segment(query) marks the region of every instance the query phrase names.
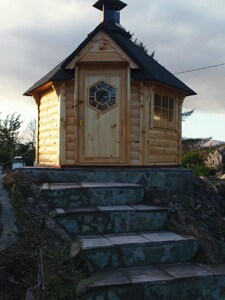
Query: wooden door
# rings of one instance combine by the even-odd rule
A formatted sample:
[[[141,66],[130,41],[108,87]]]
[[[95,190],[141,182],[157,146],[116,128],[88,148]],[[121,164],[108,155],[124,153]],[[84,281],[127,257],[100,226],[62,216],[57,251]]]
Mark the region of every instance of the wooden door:
[[[107,66],[97,70],[86,67],[81,67],[79,74],[79,158],[79,163],[84,164],[102,164],[106,165],[111,164],[120,164],[125,163],[126,153],[126,79],[126,72],[121,68],[115,68]]]

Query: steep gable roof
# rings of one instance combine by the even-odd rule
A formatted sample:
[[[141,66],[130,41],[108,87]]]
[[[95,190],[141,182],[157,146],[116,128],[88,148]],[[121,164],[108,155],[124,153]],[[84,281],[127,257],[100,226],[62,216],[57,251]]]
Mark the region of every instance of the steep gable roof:
[[[63,61],[26,91],[24,94],[28,96],[32,95],[32,92],[38,88],[49,82],[58,81],[63,81],[70,80],[74,78],[74,70],[68,69],[67,70],[67,66],[91,40],[99,31],[103,31],[108,34],[129,57],[137,64],[139,68],[131,70],[131,77],[135,80],[146,80],[153,81],[164,84],[182,91],[187,95],[192,95],[196,94],[196,93],[166,69],[162,66],[150,56],[142,49],[133,42],[131,40],[131,35],[121,27],[114,24],[107,24],[103,22],[95,28],[79,46],[76,50]]]

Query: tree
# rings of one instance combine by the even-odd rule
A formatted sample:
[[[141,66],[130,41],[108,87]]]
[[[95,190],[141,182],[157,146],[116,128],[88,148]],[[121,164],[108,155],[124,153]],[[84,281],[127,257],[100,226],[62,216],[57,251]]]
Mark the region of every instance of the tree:
[[[137,38],[134,38],[134,33],[131,33],[129,30],[129,32],[131,35],[131,41],[143,50],[148,54],[148,50],[146,46],[143,42],[139,42]],[[150,57],[154,58],[155,54],[155,51],[153,51],[150,56]]]
[[[21,138],[22,143],[20,146],[20,153],[26,161],[26,165],[33,165],[33,163],[35,158],[35,154],[36,136],[36,121],[37,120],[33,119],[28,124],[26,128],[22,133],[20,136]]]
[[[20,115],[13,114],[7,115],[5,119],[0,119],[0,163],[5,167],[10,167],[12,162],[16,156],[22,156],[26,161],[26,165],[33,165],[34,158],[35,154],[35,137],[36,121],[34,120],[30,121],[25,131],[21,135],[20,131],[22,122],[20,119]]]
[[[182,113],[182,121],[184,121],[193,114],[194,110],[193,108],[192,110],[188,111]]]
[[[5,119],[0,119],[0,163],[6,163],[12,160],[16,154],[19,147],[19,130],[21,126],[22,122],[20,119],[20,115],[15,115],[15,113],[14,113],[10,115],[7,115]]]
[[[34,149],[36,142],[36,120],[34,119],[30,121],[27,126],[25,130],[22,132],[21,136],[23,143],[28,144],[30,144]]]

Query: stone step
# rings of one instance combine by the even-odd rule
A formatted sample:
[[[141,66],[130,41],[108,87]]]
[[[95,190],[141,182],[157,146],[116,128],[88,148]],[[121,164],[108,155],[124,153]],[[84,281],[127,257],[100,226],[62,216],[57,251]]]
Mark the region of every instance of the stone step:
[[[62,182],[66,183],[89,182],[110,182],[131,183],[140,184],[149,189],[153,189],[153,193],[156,189],[167,193],[182,192],[185,190],[186,195],[187,193],[193,194],[193,178],[191,170],[178,167],[179,168],[169,167],[165,168],[161,167],[160,168],[150,167],[127,167],[123,166],[111,167],[103,167],[97,166],[85,167],[70,168],[32,167],[19,168],[17,170],[38,178],[42,182],[49,182],[53,183]]]
[[[120,206],[100,206],[92,207],[72,208],[64,209],[60,208],[52,210],[51,214],[56,220],[58,224],[66,230],[69,234],[74,235],[117,233],[123,233],[145,231],[161,230],[164,229],[168,214],[168,210],[164,208],[156,207],[145,205],[122,205]]]
[[[160,231],[162,232],[146,232],[138,233],[116,234],[110,234],[91,236],[79,236],[81,243],[81,248],[83,253],[86,258],[92,265],[94,270],[108,268],[128,267],[133,266],[148,265],[158,263],[163,263],[186,262],[192,259],[198,249],[198,244],[195,238],[183,236],[170,232]]]
[[[50,183],[43,184],[41,188],[41,194],[43,199],[47,200],[51,207],[56,208],[70,208],[75,207],[98,206],[106,206],[119,205],[136,204],[140,202],[143,198],[144,194],[144,190],[142,186],[137,184],[121,183],[95,183],[81,183],[77,184],[69,183],[68,184],[64,183],[48,184]]]
[[[209,265],[189,263],[180,263],[178,264],[167,264],[153,265],[140,267],[122,268],[100,272],[80,282],[77,289],[78,300],[90,300],[99,299],[103,300],[114,299],[122,300],[126,299],[133,300],[188,300],[194,299],[205,300],[220,300],[225,299],[224,285],[225,281],[225,264],[221,265]]]

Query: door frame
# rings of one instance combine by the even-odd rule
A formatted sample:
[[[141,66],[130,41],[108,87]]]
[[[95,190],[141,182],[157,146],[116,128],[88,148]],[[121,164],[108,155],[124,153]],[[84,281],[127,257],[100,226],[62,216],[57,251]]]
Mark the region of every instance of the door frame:
[[[119,165],[127,163],[127,104],[127,67],[123,65],[119,64],[111,65],[113,64],[104,64],[100,66],[95,64],[91,65],[79,65],[78,80],[78,99],[77,103],[78,107],[78,145],[78,164],[81,165]],[[119,110],[120,125],[119,132],[120,143],[119,152],[119,158],[86,157],[84,155],[85,140],[84,136],[85,124],[82,124],[84,117],[84,113],[85,107],[84,107],[87,103],[84,98],[85,94],[85,76],[93,76],[95,75],[110,76],[119,75],[121,80],[120,81],[120,96],[118,100]]]

